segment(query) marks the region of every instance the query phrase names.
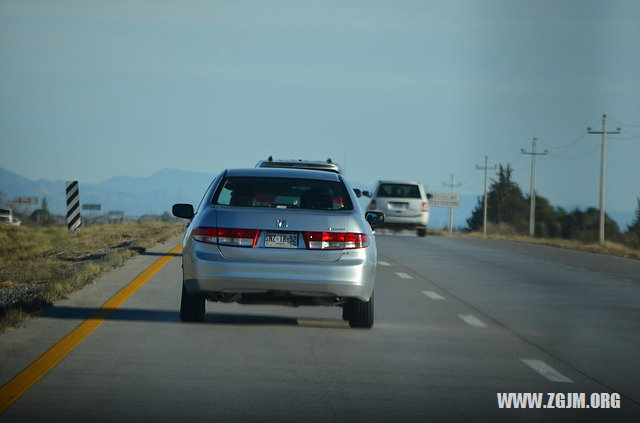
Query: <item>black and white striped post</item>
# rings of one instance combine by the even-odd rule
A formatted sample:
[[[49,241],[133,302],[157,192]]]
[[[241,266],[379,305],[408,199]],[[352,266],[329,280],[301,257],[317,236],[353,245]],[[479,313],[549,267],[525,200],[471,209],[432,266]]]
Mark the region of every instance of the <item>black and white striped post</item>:
[[[67,211],[66,218],[68,229],[71,231],[75,231],[81,225],[81,221],[79,201],[79,188],[78,181],[66,181],[66,195]]]

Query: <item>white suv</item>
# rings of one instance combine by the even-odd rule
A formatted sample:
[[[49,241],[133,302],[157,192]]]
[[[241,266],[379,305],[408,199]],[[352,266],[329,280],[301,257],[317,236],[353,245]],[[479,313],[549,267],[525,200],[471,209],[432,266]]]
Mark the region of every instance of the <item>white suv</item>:
[[[426,230],[429,219],[429,204],[428,199],[432,195],[426,194],[423,187],[419,182],[409,181],[378,181],[373,193],[368,209],[383,212],[385,216],[384,221],[381,227],[397,228],[404,229],[415,229],[418,236],[423,237],[426,235]]]
[[[6,208],[0,208],[0,222],[13,224],[13,221],[12,213],[11,209]]]

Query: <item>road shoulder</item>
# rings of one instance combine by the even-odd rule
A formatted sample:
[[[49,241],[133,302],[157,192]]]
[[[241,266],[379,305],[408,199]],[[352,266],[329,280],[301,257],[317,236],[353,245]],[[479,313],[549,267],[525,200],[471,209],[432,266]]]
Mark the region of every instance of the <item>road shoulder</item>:
[[[90,316],[80,313],[57,316],[53,318],[46,317],[48,308],[40,313],[39,317],[23,321],[18,328],[11,329],[0,335],[0,386],[5,384],[19,373],[57,342]],[[181,234],[171,238],[165,242],[158,244],[126,262],[121,266],[97,278],[82,289],[69,295],[67,299],[56,301],[53,305],[59,309],[63,307],[94,309],[99,307],[142,272],[150,266],[159,258],[181,242]]]

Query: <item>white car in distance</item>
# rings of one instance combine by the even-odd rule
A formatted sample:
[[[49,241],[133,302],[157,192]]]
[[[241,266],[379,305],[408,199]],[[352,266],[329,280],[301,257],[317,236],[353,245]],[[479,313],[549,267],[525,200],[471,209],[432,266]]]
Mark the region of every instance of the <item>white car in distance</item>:
[[[367,209],[373,211],[379,211],[385,214],[384,223],[379,227],[397,229],[407,229],[416,230],[418,237],[424,237],[429,220],[429,203],[428,198],[432,196],[426,193],[423,187],[419,182],[410,181],[384,180],[377,183],[374,189],[371,201]]]

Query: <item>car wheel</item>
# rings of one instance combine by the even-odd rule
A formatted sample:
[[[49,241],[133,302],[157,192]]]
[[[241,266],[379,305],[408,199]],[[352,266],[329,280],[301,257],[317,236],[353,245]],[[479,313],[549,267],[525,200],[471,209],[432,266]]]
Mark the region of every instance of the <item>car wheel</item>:
[[[352,300],[348,300],[342,307],[342,319],[347,321],[349,320],[351,315],[352,315],[352,308],[353,310],[352,304],[353,304]]]
[[[200,294],[189,294],[183,282],[182,287],[181,303],[180,312],[180,319],[183,321],[196,322],[204,320],[205,310],[205,297]]]
[[[426,235],[426,228],[418,228],[416,232],[418,237],[425,237]]]
[[[373,326],[374,316],[374,295],[372,294],[368,302],[357,299],[353,299],[347,304],[348,308],[343,311],[343,317],[346,311],[350,326],[356,328],[370,328]]]

